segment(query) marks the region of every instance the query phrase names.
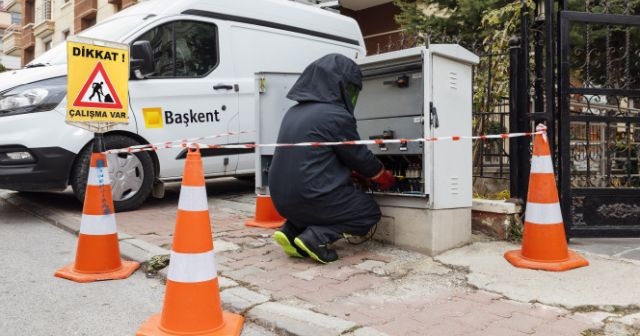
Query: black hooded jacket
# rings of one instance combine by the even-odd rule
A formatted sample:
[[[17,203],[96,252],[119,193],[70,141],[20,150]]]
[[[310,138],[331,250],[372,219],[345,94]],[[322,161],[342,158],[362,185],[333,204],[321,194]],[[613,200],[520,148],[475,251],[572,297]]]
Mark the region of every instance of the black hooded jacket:
[[[286,97],[299,103],[289,109],[283,119],[278,138],[278,143],[317,142],[329,142],[359,139],[352,105],[347,90],[348,83],[362,88],[362,77],[359,67],[350,59],[340,54],[329,54],[317,60],[306,68]],[[366,177],[373,177],[382,169],[382,165],[365,146],[346,145],[342,146],[296,147],[277,148],[269,171],[269,185],[272,197],[279,211],[285,206],[293,206],[313,200],[327,203],[327,206],[337,206],[341,202],[356,201],[358,191],[354,188],[350,178],[352,169]]]

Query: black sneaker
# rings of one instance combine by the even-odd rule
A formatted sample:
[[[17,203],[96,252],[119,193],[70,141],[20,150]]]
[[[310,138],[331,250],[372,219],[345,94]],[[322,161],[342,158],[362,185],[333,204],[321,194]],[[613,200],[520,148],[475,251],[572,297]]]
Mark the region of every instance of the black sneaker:
[[[306,253],[291,242],[290,238],[282,231],[276,231],[273,236],[274,239],[278,245],[280,245],[286,254],[292,257],[297,257],[301,258],[306,256]]]
[[[334,261],[338,259],[338,256],[335,250],[327,248],[327,244],[322,244],[314,237],[312,232],[306,231],[294,239],[294,244],[308,254],[310,257],[318,262],[325,264]]]

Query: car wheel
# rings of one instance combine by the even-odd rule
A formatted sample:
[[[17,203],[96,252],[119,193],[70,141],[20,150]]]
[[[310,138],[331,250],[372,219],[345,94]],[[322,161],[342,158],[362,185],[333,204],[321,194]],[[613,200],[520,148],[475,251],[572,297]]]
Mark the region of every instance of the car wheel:
[[[107,164],[111,182],[112,195],[116,212],[121,212],[134,210],[140,207],[146,199],[150,196],[155,175],[153,160],[148,152],[111,154],[107,154]],[[90,143],[79,154],[73,167],[70,182],[76,198],[83,202],[84,198],[92,150]],[[105,149],[124,148],[141,144],[135,140],[129,137],[121,135],[108,135],[104,137]]]

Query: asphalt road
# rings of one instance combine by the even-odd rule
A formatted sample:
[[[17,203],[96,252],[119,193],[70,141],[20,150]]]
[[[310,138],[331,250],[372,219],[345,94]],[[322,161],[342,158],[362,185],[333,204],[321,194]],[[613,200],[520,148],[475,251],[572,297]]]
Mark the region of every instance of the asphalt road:
[[[99,282],[80,284],[52,276],[57,269],[73,261],[75,257],[76,237],[16,209],[4,201],[0,200],[0,297],[0,335],[14,336],[21,335],[133,335],[140,325],[152,314],[161,309],[164,292],[164,287],[158,280],[148,279],[139,271],[129,278],[124,280]]]

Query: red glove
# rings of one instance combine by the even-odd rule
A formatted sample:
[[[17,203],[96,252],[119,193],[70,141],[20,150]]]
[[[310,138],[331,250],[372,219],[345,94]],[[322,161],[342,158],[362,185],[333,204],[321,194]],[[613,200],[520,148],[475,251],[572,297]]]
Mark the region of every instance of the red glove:
[[[395,185],[396,181],[395,177],[394,176],[390,170],[384,170],[384,167],[383,169],[378,175],[373,178],[372,179],[373,182],[377,183],[379,189],[383,191],[387,190],[391,188]]]

